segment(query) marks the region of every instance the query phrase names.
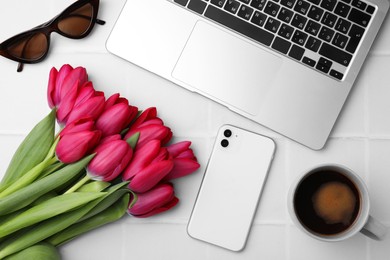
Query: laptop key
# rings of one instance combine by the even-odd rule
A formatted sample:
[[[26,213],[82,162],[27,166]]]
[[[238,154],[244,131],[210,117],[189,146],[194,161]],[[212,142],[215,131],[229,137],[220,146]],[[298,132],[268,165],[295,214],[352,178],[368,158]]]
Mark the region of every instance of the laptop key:
[[[300,47],[299,46],[294,44],[291,48],[289,53],[288,55],[293,58],[297,60],[301,60],[302,56],[304,55],[305,49]]]
[[[321,57],[317,63],[316,68],[317,69],[320,71],[325,72],[323,73],[328,73],[331,67],[332,63],[332,62],[328,60]]]
[[[264,27],[266,29],[274,33],[276,33],[278,30],[281,23],[281,22],[271,17],[269,17]]]
[[[332,69],[329,74],[330,75],[335,78],[341,80],[343,78],[343,74],[337,71]]]
[[[263,26],[268,16],[263,13],[259,12],[260,11],[255,11],[255,13],[252,18],[251,21],[253,23],[259,26]]]
[[[249,20],[254,10],[251,8],[245,5],[241,5],[241,6],[238,12],[238,16],[244,19]]]
[[[179,4],[183,6],[186,6],[188,2],[188,0],[174,0],[174,2]]]
[[[319,38],[328,42],[330,42],[335,32],[331,29],[324,26],[323,26],[320,31],[319,35],[318,36]]]
[[[335,26],[335,28],[336,30],[345,34],[347,33],[351,25],[351,22],[345,20],[341,18],[339,18]]]
[[[307,2],[302,0],[298,0],[294,8],[294,10],[304,15],[306,14],[310,6],[311,5]]]
[[[321,4],[320,6],[325,9],[329,11],[332,11],[334,8],[337,2],[337,0],[322,0]]]
[[[303,46],[308,36],[307,34],[298,30],[296,30],[292,38],[292,40],[293,42]]]
[[[317,52],[322,42],[322,41],[318,39],[311,36],[310,36],[305,46],[305,47],[314,52]]]
[[[227,0],[211,0],[211,4],[213,4],[217,6],[222,8],[226,1]]]
[[[291,43],[290,42],[283,39],[279,37],[276,37],[271,47],[276,50],[284,54],[288,54],[287,53],[291,45]]]
[[[351,8],[350,6],[341,2],[338,2],[337,6],[336,7],[334,12],[338,15],[343,16],[341,17],[346,17],[348,13]]]
[[[264,7],[266,3],[266,0],[252,0],[251,5],[253,7],[261,11]]]
[[[282,9],[280,11],[278,15],[278,19],[284,22],[289,23],[291,20],[293,15],[293,11],[290,10],[285,8],[286,7],[282,7]]]
[[[322,1],[320,0],[307,0],[310,2],[316,5],[320,5],[318,4]]]
[[[249,23],[241,19],[223,11],[216,7],[209,5],[206,10],[205,15],[206,17],[211,19],[244,35],[256,41],[265,45],[270,46],[274,36],[273,34],[263,29]]]
[[[353,7],[348,17],[349,20],[355,23],[364,27],[366,27],[368,24],[371,18],[371,16],[370,15],[359,10]]]
[[[348,37],[342,34],[338,33],[337,32],[332,42],[332,44],[333,44],[338,47],[342,49],[345,48],[346,44],[348,40]]]
[[[353,0],[352,3],[352,5],[362,10],[366,10],[365,9],[367,5],[366,3],[359,0]]]
[[[342,50],[335,47],[324,42],[321,46],[319,53],[320,54],[325,57],[344,66],[348,66],[352,58],[352,55]]]
[[[277,4],[270,1],[269,0],[264,9],[264,11],[265,13],[275,17],[277,14],[280,8],[281,7]]]
[[[321,23],[322,23],[327,26],[332,28],[334,26],[337,19],[337,16],[331,13],[327,12],[326,12],[323,17]]]
[[[356,25],[353,25],[348,35],[350,36],[350,39],[346,48],[347,51],[353,53],[354,53],[360,41],[363,36],[365,29]]]
[[[307,21],[307,18],[298,14],[294,14],[296,15],[294,16],[292,21],[291,24],[292,25],[300,29],[303,29]]]
[[[284,6],[288,7],[289,8],[293,8],[294,4],[295,4],[296,0],[281,0],[281,4]]]
[[[313,19],[317,21],[319,21],[321,18],[324,12],[324,10],[314,5],[312,5],[308,14],[308,17]]]
[[[241,4],[237,1],[233,0],[227,0],[226,4],[224,8],[225,10],[234,14],[236,13],[240,5]]]
[[[316,61],[305,56],[304,58],[303,56],[302,62],[307,65],[311,67],[314,67],[316,63]]]
[[[312,20],[309,20],[309,21],[306,26],[305,28],[305,32],[309,33],[315,36],[317,35],[321,27],[322,26],[318,23]]]
[[[200,14],[204,14],[203,13],[207,5],[207,3],[206,3],[201,0],[191,0],[188,5],[187,8],[196,12]]]
[[[279,30],[278,35],[279,35],[287,39],[290,39],[294,30],[294,28],[286,24],[282,24],[282,25]]]

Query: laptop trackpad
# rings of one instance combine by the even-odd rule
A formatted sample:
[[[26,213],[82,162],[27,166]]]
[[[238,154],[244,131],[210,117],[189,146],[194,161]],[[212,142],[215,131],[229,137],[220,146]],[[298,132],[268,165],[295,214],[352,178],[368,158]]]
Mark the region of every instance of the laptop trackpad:
[[[179,59],[172,73],[173,77],[215,100],[238,109],[252,115],[257,115],[261,106],[262,101],[266,97],[268,89],[272,86],[272,82],[278,75],[278,71],[283,61],[277,56],[250,43],[246,42],[235,36],[200,20],[195,26]]]

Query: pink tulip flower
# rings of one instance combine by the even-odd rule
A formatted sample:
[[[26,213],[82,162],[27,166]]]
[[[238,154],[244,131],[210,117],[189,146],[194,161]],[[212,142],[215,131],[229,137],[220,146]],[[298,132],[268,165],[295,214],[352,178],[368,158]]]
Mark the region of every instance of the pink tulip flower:
[[[76,120],[69,124],[59,133],[60,137],[61,137],[68,134],[73,133],[84,131],[90,131],[95,130],[95,125],[94,120],[93,122],[91,118],[81,118],[83,119]]]
[[[134,155],[132,160],[124,171],[122,176],[123,180],[130,180],[129,188],[136,192],[142,193],[147,191],[154,187],[158,183],[171,171],[174,165],[172,160],[169,159],[169,155],[166,148],[162,148],[160,140],[152,140],[139,149],[135,151]]]
[[[140,135],[137,144],[136,150],[140,148],[145,144],[150,141],[156,139],[160,140],[162,145],[168,143],[172,137],[172,132],[170,128],[166,127],[161,119],[157,117],[157,111],[155,107],[152,107],[145,110],[135,121],[131,126],[129,130],[126,134],[124,139],[126,140],[139,131]]]
[[[104,93],[99,91],[95,91],[91,82],[86,82],[82,87],[79,92],[72,108],[69,114],[65,115],[62,114],[60,108],[58,111],[60,122],[67,124],[79,119],[87,117],[91,118],[92,120],[96,120],[100,115],[103,111],[105,103]]]
[[[128,164],[132,157],[133,153],[132,149],[129,144],[125,140],[121,140],[121,136],[118,134],[103,139],[99,145],[95,148],[94,153],[96,153],[95,157],[91,161],[87,167],[88,175],[97,180],[104,181],[110,181],[118,177],[122,172]]]
[[[128,100],[124,98],[120,98],[119,94],[115,94],[108,98],[105,104],[104,111],[97,120],[96,125],[97,129],[101,130],[103,136],[107,136],[115,134],[119,134],[123,130],[132,122],[137,115],[138,111],[138,108],[134,106],[130,106]]]
[[[174,189],[171,183],[165,183],[163,184],[159,184],[151,190],[144,193],[137,194],[137,201],[132,207],[128,209],[128,213],[136,217],[143,218],[149,217],[168,210],[175,206],[180,200],[176,197],[175,198]]]
[[[173,160],[174,166],[172,170],[164,179],[166,182],[173,179],[182,177],[188,175],[197,170],[200,166],[191,148],[190,149],[191,142],[187,141],[183,141],[175,144],[173,144],[167,147],[168,152]]]
[[[96,146],[100,139],[101,135],[100,131],[96,130],[92,131],[88,130],[84,130],[82,131],[69,133],[61,136],[59,141],[56,147],[56,155],[59,160],[64,163],[72,163],[78,161],[92,151],[95,146]]]
[[[143,126],[142,125],[138,128],[129,131],[125,136],[125,140],[129,138],[136,133],[139,132],[140,134],[137,144],[136,149],[140,148],[147,143],[152,140],[160,140],[162,145],[166,144],[172,137],[172,131],[167,127],[163,125],[157,124],[150,124]]]
[[[130,129],[131,130],[138,128],[140,125],[144,123],[155,119],[159,119],[162,126],[163,123],[162,120],[157,117],[157,111],[155,107],[150,107],[142,112],[141,114],[135,121],[132,125]]]
[[[88,80],[88,76],[84,67],[78,67],[74,69],[69,65],[67,64],[61,67],[59,71],[53,67],[50,72],[49,77],[48,89],[47,96],[50,109],[56,107],[58,108],[64,99],[70,99],[69,95],[72,96],[77,94],[77,91],[71,90],[75,87],[78,88],[82,86]]]

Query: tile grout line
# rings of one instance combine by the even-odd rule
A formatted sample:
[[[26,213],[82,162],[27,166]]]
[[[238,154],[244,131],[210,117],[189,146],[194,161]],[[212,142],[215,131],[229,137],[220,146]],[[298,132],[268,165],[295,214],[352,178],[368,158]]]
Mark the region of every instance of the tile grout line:
[[[291,225],[289,225],[289,213],[287,209],[287,208],[284,209],[288,212],[286,212],[285,217],[285,246],[286,260],[287,260],[291,259],[291,246],[290,239]],[[285,141],[284,140],[286,154],[286,158],[284,160],[285,164],[284,165],[284,169],[286,173],[285,180],[286,181],[285,185],[287,193],[285,198],[287,203],[289,187],[289,185],[291,177],[290,175],[291,173],[288,166],[290,163],[290,143]]]
[[[370,106],[369,97],[369,89],[367,86],[364,90],[364,100],[363,100],[365,108],[363,111],[364,111],[364,130],[367,137],[369,137],[370,131],[370,125],[369,127],[370,119],[370,114],[368,111]],[[365,152],[364,158],[365,162],[364,161],[366,183],[367,183],[368,188],[370,185],[370,175],[369,171],[370,169],[369,165],[370,159],[370,138],[365,138],[364,140]],[[370,243],[368,239],[366,239],[366,256],[365,256],[367,260],[370,260],[371,256],[371,250]]]

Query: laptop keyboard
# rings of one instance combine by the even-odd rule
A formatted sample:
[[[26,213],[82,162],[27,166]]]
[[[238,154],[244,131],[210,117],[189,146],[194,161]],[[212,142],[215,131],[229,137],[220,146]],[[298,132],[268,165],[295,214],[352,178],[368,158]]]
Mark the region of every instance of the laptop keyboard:
[[[367,27],[375,10],[374,6],[359,0],[238,0],[174,0],[174,2],[250,38],[255,41],[308,66],[337,80],[342,80],[350,63],[354,56]]]

